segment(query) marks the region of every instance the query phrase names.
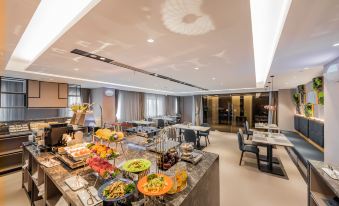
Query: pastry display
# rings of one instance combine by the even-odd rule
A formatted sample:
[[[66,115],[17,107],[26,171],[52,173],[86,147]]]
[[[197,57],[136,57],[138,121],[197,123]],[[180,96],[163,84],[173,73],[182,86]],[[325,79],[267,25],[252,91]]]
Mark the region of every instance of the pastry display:
[[[179,157],[178,153],[175,148],[171,148],[173,149],[168,150],[165,154],[161,155],[157,162],[158,167],[163,170],[167,170],[177,163],[179,161]]]

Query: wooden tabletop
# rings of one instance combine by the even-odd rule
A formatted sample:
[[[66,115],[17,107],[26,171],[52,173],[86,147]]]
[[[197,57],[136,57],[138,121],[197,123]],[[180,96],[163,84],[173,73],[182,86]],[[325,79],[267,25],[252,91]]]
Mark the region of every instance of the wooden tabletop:
[[[276,145],[288,147],[292,147],[294,146],[284,134],[278,133],[259,132],[255,131],[253,135],[252,142],[256,143],[265,144]]]

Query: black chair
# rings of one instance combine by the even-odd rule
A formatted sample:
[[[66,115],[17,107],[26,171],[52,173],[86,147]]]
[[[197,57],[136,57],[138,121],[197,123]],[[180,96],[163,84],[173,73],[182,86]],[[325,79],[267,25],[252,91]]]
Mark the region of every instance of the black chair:
[[[197,139],[196,133],[193,130],[187,129],[184,132],[184,136],[185,142],[191,142],[195,145],[193,146],[196,147],[197,141],[198,137]]]
[[[260,164],[259,153],[259,149],[258,147],[254,145],[250,145],[244,144],[244,140],[240,133],[238,131],[237,136],[238,134],[238,140],[239,148],[242,153],[241,152],[241,156],[239,164],[240,166],[242,162],[243,154],[246,152],[248,152],[256,154],[257,162],[258,169],[260,170]]]
[[[249,129],[248,121],[245,121],[243,125],[244,129],[244,134],[248,135],[247,136],[247,141],[251,135],[252,137],[253,135],[253,131]]]
[[[201,136],[205,137],[205,142],[207,147],[207,143],[210,144],[209,137],[208,138],[209,134],[210,131],[209,130],[205,132],[199,132],[199,136]],[[208,123],[204,123],[200,125],[203,127],[210,127]]]
[[[165,121],[162,119],[158,119],[158,128],[164,128],[165,126]]]

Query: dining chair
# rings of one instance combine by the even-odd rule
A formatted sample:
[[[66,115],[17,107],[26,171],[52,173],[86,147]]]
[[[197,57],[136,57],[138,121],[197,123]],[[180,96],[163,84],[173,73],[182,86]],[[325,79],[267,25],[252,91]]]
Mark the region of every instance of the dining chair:
[[[158,128],[164,128],[165,126],[165,121],[162,119],[158,119]]]
[[[249,125],[247,120],[246,120],[243,125],[244,129],[245,132],[243,133],[247,135],[247,140],[251,137],[249,136],[253,136],[253,131],[249,129]]]
[[[246,152],[252,153],[256,154],[257,162],[258,169],[260,170],[260,165],[259,152],[259,148],[257,146],[253,145],[248,145],[244,144],[243,138],[239,132],[237,133],[238,137],[238,140],[239,148],[241,152],[241,156],[239,164],[241,166],[243,155]]]
[[[205,143],[207,148],[207,143],[210,144],[209,137],[210,130],[209,132],[209,130],[205,132],[200,131],[202,132],[199,132],[199,136],[201,136],[205,137]],[[210,127],[210,125],[208,123],[204,123],[200,125],[203,127]]]
[[[191,142],[195,145],[193,146],[196,147],[198,137],[197,139],[197,137],[195,132],[193,131],[195,130],[185,129],[184,134],[185,143],[186,142]]]

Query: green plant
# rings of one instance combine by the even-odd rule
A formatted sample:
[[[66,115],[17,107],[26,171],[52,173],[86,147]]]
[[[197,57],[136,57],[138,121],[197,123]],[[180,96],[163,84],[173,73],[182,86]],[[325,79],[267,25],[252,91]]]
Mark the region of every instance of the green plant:
[[[297,86],[297,92],[298,92],[300,97],[298,98],[300,98],[299,101],[300,104],[303,104],[305,100],[305,93],[306,95],[305,85],[301,85]]]
[[[309,103],[308,103],[304,105],[304,112],[306,117],[312,117],[313,115],[313,104]]]
[[[312,86],[313,90],[317,92],[317,93],[321,91],[322,91],[323,85],[323,78],[321,77],[315,77],[317,78],[313,78],[312,82]]]
[[[325,92],[321,91],[319,92],[318,93],[318,104],[320,105],[324,105],[324,93]]]
[[[293,102],[298,106],[300,103],[300,94],[296,92],[297,93],[293,93],[292,98]]]

